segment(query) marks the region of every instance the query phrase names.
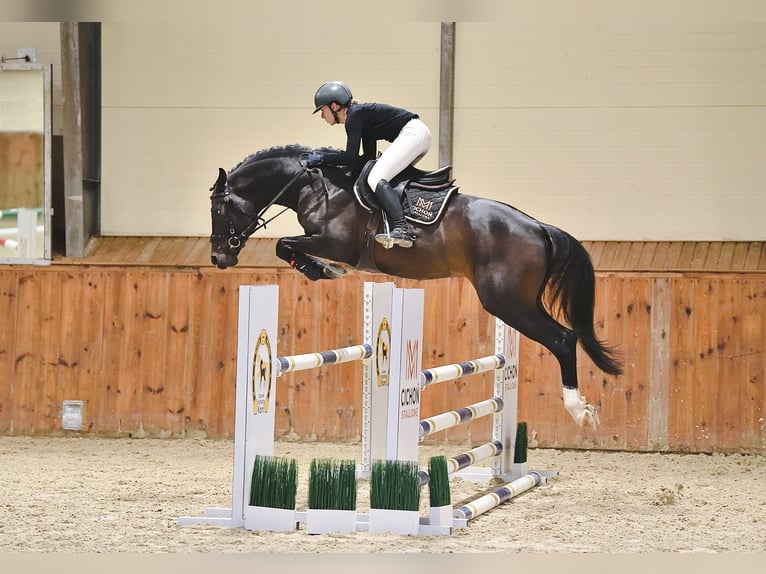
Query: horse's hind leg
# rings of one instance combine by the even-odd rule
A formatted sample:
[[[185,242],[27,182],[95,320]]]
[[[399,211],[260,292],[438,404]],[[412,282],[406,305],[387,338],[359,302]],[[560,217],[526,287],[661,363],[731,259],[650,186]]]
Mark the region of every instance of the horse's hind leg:
[[[505,294],[500,302],[496,296],[483,296],[480,291],[479,296],[486,310],[527,337],[541,344],[551,352],[559,363],[562,380],[564,404],[566,409],[579,426],[597,426],[599,420],[597,410],[581,396],[578,389],[576,356],[577,338],[574,332],[557,322],[532,299]]]

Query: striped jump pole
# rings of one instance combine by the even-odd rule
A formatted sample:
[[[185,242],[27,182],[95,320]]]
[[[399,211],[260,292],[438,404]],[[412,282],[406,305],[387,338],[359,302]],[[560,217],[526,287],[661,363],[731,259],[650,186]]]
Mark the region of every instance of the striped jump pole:
[[[506,363],[506,357],[500,353],[469,361],[452,364],[423,370],[421,374],[421,388],[433,384],[455,380],[464,376],[500,369],[504,367]]]
[[[461,520],[469,521],[515,497],[524,492],[542,484],[544,480],[541,474],[535,471],[530,471],[529,473],[465,505],[458,508],[453,511],[453,518]]]
[[[502,397],[494,397],[493,398],[478,402],[471,405],[437,415],[420,421],[419,437],[422,438],[436,432],[439,432],[471,421],[501,411],[504,405]]]
[[[500,441],[493,441],[474,448],[464,453],[459,454],[447,460],[448,474],[453,474],[476,463],[496,456],[502,452],[503,446]]]
[[[477,463],[488,459],[498,455],[503,451],[503,444],[499,441],[492,441],[476,447],[470,450],[447,459],[447,472],[450,476]],[[419,472],[421,487],[429,482],[429,476],[427,471],[421,470]]]
[[[363,360],[371,358],[373,354],[373,349],[371,344],[365,344],[346,347],[338,349],[320,352],[281,357],[277,358],[277,370],[276,375],[280,376],[285,373],[297,371],[313,369],[324,365],[334,365],[359,360]]]

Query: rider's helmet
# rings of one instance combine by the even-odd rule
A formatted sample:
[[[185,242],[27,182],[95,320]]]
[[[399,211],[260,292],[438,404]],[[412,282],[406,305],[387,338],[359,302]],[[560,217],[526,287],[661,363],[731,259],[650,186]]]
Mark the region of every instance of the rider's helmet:
[[[342,106],[346,106],[351,103],[353,96],[351,91],[347,85],[341,81],[331,81],[323,84],[319,87],[314,97],[315,108],[314,113],[320,110],[322,106],[328,105],[333,102],[337,102]]]

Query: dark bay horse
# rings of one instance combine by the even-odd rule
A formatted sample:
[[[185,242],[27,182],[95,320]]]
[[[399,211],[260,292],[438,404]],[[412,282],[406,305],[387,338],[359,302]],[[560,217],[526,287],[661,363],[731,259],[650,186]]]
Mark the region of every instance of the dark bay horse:
[[[614,376],[622,373],[621,361],[595,335],[593,323],[595,295],[595,276],[589,254],[577,240],[563,230],[541,222],[502,202],[458,193],[453,195],[439,224],[416,226],[414,247],[386,249],[373,240],[379,221],[359,204],[353,192],[354,176],[340,168],[306,169],[305,158],[312,149],[298,145],[266,149],[248,157],[227,174],[222,168],[211,190],[212,263],[222,269],[238,264],[238,255],[250,235],[264,225],[262,214],[273,204],[295,211],[305,235],[278,239],[276,254],[312,280],[338,278],[347,272],[340,262],[352,267],[417,280],[463,275],[472,283],[485,310],[551,351],[560,364],[565,407],[580,426],[597,426],[598,412],[578,392],[576,348],[578,342],[599,369]],[[568,327],[553,318],[558,315]]]

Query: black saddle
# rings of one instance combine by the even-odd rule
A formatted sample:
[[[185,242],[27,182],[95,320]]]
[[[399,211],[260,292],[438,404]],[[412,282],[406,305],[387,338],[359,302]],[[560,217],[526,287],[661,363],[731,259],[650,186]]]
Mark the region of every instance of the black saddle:
[[[436,170],[427,172],[410,165],[390,182],[392,186],[402,199],[402,205],[405,217],[411,221],[428,225],[439,220],[450,197],[459,190],[451,176],[451,166],[445,166]],[[368,177],[371,170],[377,160],[370,160],[364,166],[354,185],[354,193],[361,206],[371,212],[382,210],[381,206],[367,182]]]

